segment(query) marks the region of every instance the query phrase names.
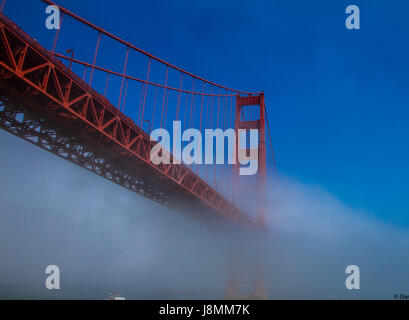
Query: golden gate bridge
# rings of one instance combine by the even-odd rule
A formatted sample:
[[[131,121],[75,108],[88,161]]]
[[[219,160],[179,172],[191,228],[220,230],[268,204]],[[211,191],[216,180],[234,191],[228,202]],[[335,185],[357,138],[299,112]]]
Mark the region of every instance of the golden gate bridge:
[[[263,228],[265,224],[266,130],[268,134],[271,151],[272,147],[263,93],[240,91],[207,80],[169,63],[112,34],[49,0],[39,0],[46,4],[57,6],[61,13],[61,29],[56,30],[51,49],[47,49],[2,13],[7,1],[2,0],[0,18],[0,128],[58,156],[74,163],[140,195],[206,222],[223,220],[234,224]],[[238,206],[238,187],[246,183],[246,178],[238,175],[238,164],[232,166],[224,165],[190,165],[174,163],[154,165],[149,154],[157,142],[150,139],[151,128],[167,128],[173,120],[181,120],[183,128],[197,128],[202,132],[207,128],[236,129],[258,129],[258,171],[254,188],[247,191],[247,196],[255,199],[258,204],[256,218],[252,217]],[[92,31],[95,35],[95,47],[90,62],[79,58],[80,48],[68,48],[59,42],[68,19]],[[123,50],[122,62],[115,56],[115,67],[109,67],[100,64],[100,57],[104,50],[104,42],[114,43]],[[80,45],[88,47],[91,40]],[[234,152],[239,152],[238,141]],[[63,46],[65,50],[57,52]]]

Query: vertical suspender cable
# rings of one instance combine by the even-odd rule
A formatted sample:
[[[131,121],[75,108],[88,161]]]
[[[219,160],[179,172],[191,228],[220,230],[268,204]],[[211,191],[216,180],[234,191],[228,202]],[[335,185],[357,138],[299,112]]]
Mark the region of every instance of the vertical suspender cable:
[[[143,101],[142,112],[140,122],[140,126],[142,126],[144,118],[144,114],[146,99],[148,84],[145,84],[144,92],[143,97]],[[151,62],[151,58],[149,58],[148,69],[147,74],[146,81],[149,81],[150,73]]]
[[[181,101],[181,93],[183,77],[183,73],[181,73],[180,76],[180,82],[178,96],[177,104],[176,115],[176,120],[179,120],[180,105]]]
[[[61,28],[61,26],[64,15],[64,13],[61,13],[60,18],[60,28],[58,29],[57,29],[54,39],[51,52],[51,54],[53,57],[56,49],[56,48],[60,32]]]
[[[129,53],[129,47],[127,47],[127,49],[125,61],[124,65],[122,78],[120,91],[118,103],[118,109],[120,109],[121,104],[122,94],[124,82],[126,71],[128,61]]]
[[[91,72],[89,82],[90,87],[92,84],[94,70],[96,62],[97,56],[99,49],[101,37],[101,33],[99,33],[97,42],[95,51],[94,56]]]
[[[165,104],[166,97],[167,91],[167,87],[166,89],[168,78],[168,74],[169,68],[167,65],[166,72],[165,85],[163,97],[162,101],[162,105],[161,120],[160,128],[163,128],[163,120]]]

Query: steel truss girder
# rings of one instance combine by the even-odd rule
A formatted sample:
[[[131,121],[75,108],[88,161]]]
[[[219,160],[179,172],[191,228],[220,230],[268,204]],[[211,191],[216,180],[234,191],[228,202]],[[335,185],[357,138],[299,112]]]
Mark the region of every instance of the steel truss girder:
[[[5,104],[1,122],[4,129],[26,140],[30,141],[36,131],[33,126],[40,128],[40,133],[36,135],[38,140],[35,144],[127,188],[162,204],[184,209],[192,213],[205,208],[219,216],[240,224],[251,225],[252,221],[243,213],[186,166],[173,164],[153,165],[150,160],[150,152],[154,144],[147,134],[117,109],[106,99],[73,73],[61,62],[6,17],[0,13],[0,81],[2,100],[8,102],[25,115],[34,114],[39,120],[18,124],[7,104]],[[129,163],[135,172],[135,177],[120,167],[119,163]],[[51,118],[58,126],[47,130],[47,123]],[[90,151],[87,146],[97,145],[103,152],[98,150]],[[62,129],[68,130],[70,137],[61,133]]]

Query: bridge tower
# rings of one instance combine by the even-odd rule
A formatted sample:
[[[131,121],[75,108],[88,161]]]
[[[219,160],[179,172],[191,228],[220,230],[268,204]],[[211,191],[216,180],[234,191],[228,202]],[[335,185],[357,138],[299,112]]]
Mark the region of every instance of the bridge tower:
[[[238,130],[241,129],[249,130],[254,129],[258,130],[258,144],[257,149],[258,170],[256,176],[255,203],[257,203],[257,213],[256,224],[264,234],[266,226],[266,214],[265,209],[266,193],[266,157],[265,134],[265,98],[263,93],[256,95],[243,96],[237,95],[236,100],[235,125],[236,141],[236,164],[234,170],[234,179],[235,193],[237,198],[237,191],[241,194],[242,190],[237,190],[237,186],[245,184],[246,176],[240,176],[239,171],[240,164],[238,154],[250,151],[254,147],[246,143],[246,149],[241,149],[241,142],[239,138]],[[267,299],[264,275],[264,265],[262,261],[253,261],[253,265],[249,268],[241,265],[239,261],[233,258],[230,264],[229,276],[226,293],[226,299],[232,299],[241,298],[244,296],[238,291],[244,278],[252,288],[252,292],[250,298],[260,299]],[[244,116],[243,107],[250,107],[250,115],[259,114],[259,118],[245,120]],[[261,244],[256,241],[256,249],[262,250],[257,244]],[[261,252],[255,256],[263,255]],[[244,298],[249,298],[246,294]]]
[[[236,160],[238,157],[239,152],[246,152],[250,149],[248,144],[246,144],[247,149],[240,149],[238,130],[241,129],[249,130],[254,129],[258,130],[258,160],[257,183],[257,188],[256,193],[258,197],[258,207],[257,224],[264,229],[265,225],[265,194],[266,172],[266,157],[265,134],[265,103],[264,94],[262,93],[259,95],[254,95],[242,97],[238,95],[236,99],[235,126],[236,138]],[[257,106],[259,109],[259,120],[241,120],[241,116],[243,113],[243,106],[251,107],[251,114],[257,114]],[[240,185],[239,165],[240,167],[239,161],[237,159],[235,169],[235,178]],[[245,176],[241,178],[244,180]]]

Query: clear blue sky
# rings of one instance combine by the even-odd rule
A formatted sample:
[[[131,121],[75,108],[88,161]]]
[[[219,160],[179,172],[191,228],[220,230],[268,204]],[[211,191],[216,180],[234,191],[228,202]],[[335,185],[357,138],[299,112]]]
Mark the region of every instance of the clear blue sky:
[[[269,1],[168,1],[102,0],[96,1],[74,0],[58,0],[57,3],[147,51],[189,71],[233,88],[265,92],[279,172],[304,182],[318,185],[352,207],[364,210],[383,220],[407,228],[409,224],[409,49],[409,2],[403,1],[301,0]],[[52,39],[44,26],[44,6],[37,0],[8,0],[5,13],[41,42],[42,36]],[[359,5],[361,12],[361,30],[350,31],[345,28],[345,8],[351,4]],[[73,28],[72,33],[86,44],[87,36]]]

